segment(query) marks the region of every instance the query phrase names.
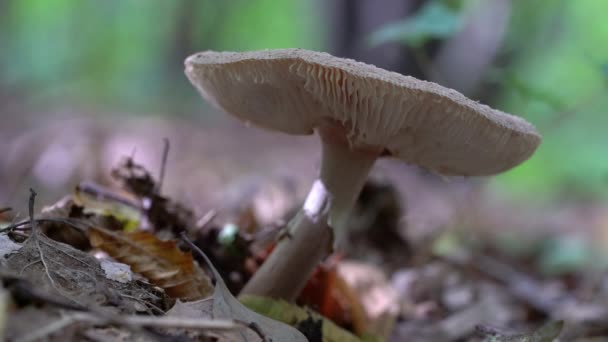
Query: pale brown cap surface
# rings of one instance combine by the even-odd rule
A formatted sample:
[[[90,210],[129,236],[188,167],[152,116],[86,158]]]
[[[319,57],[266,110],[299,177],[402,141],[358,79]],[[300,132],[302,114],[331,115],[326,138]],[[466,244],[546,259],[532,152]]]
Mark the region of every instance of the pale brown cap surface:
[[[243,120],[265,128],[292,134],[311,134],[318,125],[329,122],[339,122],[349,129],[348,140],[355,146],[373,146],[382,148],[395,157],[445,175],[490,175],[512,168],[530,157],[542,139],[535,128],[525,120],[472,101],[456,91],[435,84],[381,69],[374,66],[347,59],[338,58],[325,53],[296,49],[284,49],[237,53],[233,52],[203,52],[190,56],[186,61],[186,74],[205,99],[221,109]]]

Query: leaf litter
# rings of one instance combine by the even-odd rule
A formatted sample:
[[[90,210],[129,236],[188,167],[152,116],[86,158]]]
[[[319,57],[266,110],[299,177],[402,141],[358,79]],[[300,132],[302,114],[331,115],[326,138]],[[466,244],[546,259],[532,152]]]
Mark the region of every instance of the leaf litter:
[[[225,246],[214,239],[229,225],[219,226],[212,222],[215,215],[197,221],[192,210],[160,194],[160,187],[147,171],[129,159],[125,159],[112,174],[123,188],[118,190],[84,182],[80,184],[77,191],[42,212],[37,219],[9,224],[3,228],[0,237],[7,247],[0,277],[13,305],[8,307],[7,336],[22,339],[79,340],[83,338],[95,340],[159,340],[169,338],[188,340],[296,340],[304,337],[296,330],[264,316],[296,326],[310,340],[330,341],[334,333],[326,331],[325,317],[313,315],[313,308],[327,315],[327,308],[335,309],[334,304],[308,302],[310,309],[282,306],[288,304],[261,298],[262,305],[243,300],[264,315],[255,314],[240,303],[227,288],[235,291],[255,269],[269,249],[252,250],[251,239],[260,230],[250,212],[245,212],[236,226],[248,232],[238,231]],[[601,302],[584,301],[567,288],[555,288],[555,283],[509,267],[510,261],[495,251],[467,246],[470,250],[444,253],[424,253],[393,230],[390,253],[378,253],[386,243],[371,227],[394,227],[395,218],[403,215],[395,206],[385,187],[371,186],[370,191],[385,188],[357,206],[358,228],[352,240],[360,246],[358,258],[377,258],[390,266],[377,268],[395,272],[391,280],[365,287],[366,292],[383,297],[384,290],[374,292],[372,286],[391,286],[398,292],[398,316],[374,323],[368,312],[363,315],[365,323],[395,326],[389,334],[394,340],[427,341],[559,341],[579,340],[583,336],[603,336],[608,333],[606,312]],[[95,256],[104,250],[106,261],[116,260],[128,264],[133,272],[131,281],[122,282],[110,280]],[[178,237],[184,232],[192,238],[196,245],[209,254],[219,272],[202,252],[191,256]],[[359,311],[373,312],[374,298],[364,292],[356,292],[354,296],[367,306]],[[320,296],[340,282],[332,281],[316,288]],[[230,248],[248,251],[227,262]],[[279,314],[273,314],[259,307],[280,307]],[[349,298],[345,310],[358,305]],[[409,262],[394,257],[405,253]],[[298,311],[304,314],[296,318],[289,316]],[[490,328],[490,324],[515,329]],[[2,209],[4,220],[11,215]],[[29,221],[36,222],[39,230],[33,228]],[[234,282],[234,272],[242,278]],[[39,322],[33,330],[31,321]]]
[[[190,252],[181,250],[177,241],[160,239],[151,231],[126,231],[126,227],[147,219],[153,224],[163,222],[159,217],[171,216],[175,212],[182,213],[172,217],[180,223],[171,227],[170,231],[186,231],[188,223],[176,218],[186,212],[179,206],[168,206],[169,201],[138,182],[139,190],[146,189],[154,192],[134,196],[149,196],[153,202],[163,203],[163,210],[142,207],[145,218],[134,215],[123,215],[125,206],[138,210],[137,202],[125,200],[123,194],[95,186],[95,194],[104,193],[93,201],[83,195],[83,187],[79,186],[75,194],[68,196],[52,207],[46,208],[40,219],[33,219],[33,194],[30,202],[31,218],[6,227],[2,236],[5,242],[8,268],[1,275],[6,288],[13,291],[13,296],[23,307],[10,315],[10,320],[31,321],[25,317],[39,316],[42,327],[34,330],[27,324],[10,324],[6,337],[25,341],[43,338],[78,339],[78,335],[106,339],[116,335],[117,330],[129,339],[158,339],[168,335],[194,338],[198,340],[211,338],[223,341],[307,341],[297,329],[249,310],[231,294],[217,271],[206,256],[199,250],[198,255],[205,259],[211,272],[211,279],[193,258]],[[110,257],[127,265],[134,272],[136,280],[113,280],[101,266],[100,261],[90,253],[96,250],[103,251]],[[29,232],[22,244],[13,241],[7,235],[16,231]],[[210,310],[178,310],[185,307],[195,307],[199,303],[212,303]],[[50,239],[44,232],[49,233],[65,243]],[[161,316],[144,318],[135,313]],[[88,238],[88,244],[81,242],[83,235]],[[72,243],[84,250],[77,249],[67,243]],[[174,310],[164,315],[173,306]],[[134,164],[126,163],[132,169]],[[177,210],[172,213],[169,207]]]

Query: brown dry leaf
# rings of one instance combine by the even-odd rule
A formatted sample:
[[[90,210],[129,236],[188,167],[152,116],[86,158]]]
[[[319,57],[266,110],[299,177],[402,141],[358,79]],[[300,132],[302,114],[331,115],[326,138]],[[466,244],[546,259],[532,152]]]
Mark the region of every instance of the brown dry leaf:
[[[281,341],[304,342],[308,339],[298,330],[282,322],[267,317],[249,309],[231,294],[221,276],[208,258],[202,251],[198,250],[210,269],[216,281],[213,296],[213,318],[220,319],[224,318],[243,321],[252,326],[257,326],[264,336],[264,341]],[[250,330],[240,334],[239,338],[233,341],[254,341],[260,335]],[[196,308],[209,308],[206,304],[198,304]],[[191,247],[198,248],[192,244]]]
[[[184,252],[179,249],[174,241],[163,241],[151,233],[141,231],[130,233],[112,232],[99,228],[94,228],[89,231],[89,238],[93,247],[101,249],[117,260],[131,266],[133,271],[142,275],[155,285],[164,289],[169,296],[186,301],[191,301],[205,298],[213,295],[213,287],[209,278],[199,266],[194,261],[190,252]]]

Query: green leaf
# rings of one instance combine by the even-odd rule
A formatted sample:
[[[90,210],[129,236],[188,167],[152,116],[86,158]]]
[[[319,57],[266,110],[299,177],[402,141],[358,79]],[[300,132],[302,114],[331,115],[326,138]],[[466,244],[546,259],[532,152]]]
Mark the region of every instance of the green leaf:
[[[241,295],[239,298],[240,302],[250,309],[258,313],[284,323],[304,329],[314,336],[321,336],[324,342],[336,342],[340,341],[351,342],[359,342],[361,340],[353,334],[341,328],[330,320],[315,312],[309,309],[302,308],[296,305],[280,300],[252,295]],[[373,341],[378,340],[370,335],[366,341]],[[311,331],[311,327],[313,330],[320,329],[321,331],[315,332]]]
[[[371,46],[376,46],[383,43],[396,41],[401,42],[413,47],[419,47],[431,39],[443,39],[448,38],[455,34],[459,29],[461,25],[461,19],[458,11],[449,7],[441,1],[430,1],[413,16],[397,22],[390,23],[375,32],[369,37],[368,41]]]

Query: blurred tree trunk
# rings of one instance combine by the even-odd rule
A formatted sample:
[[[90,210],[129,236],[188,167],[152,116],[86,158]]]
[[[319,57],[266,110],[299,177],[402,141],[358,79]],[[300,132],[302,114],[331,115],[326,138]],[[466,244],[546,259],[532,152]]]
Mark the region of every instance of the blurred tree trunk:
[[[392,43],[383,44],[374,48],[367,46],[366,39],[374,31],[390,22],[401,20],[418,9],[428,0],[385,0],[380,2],[376,0],[334,0],[327,2],[330,14],[329,18],[330,40],[331,52],[337,56],[351,58],[404,74],[423,78],[422,70],[417,66],[412,55],[404,44]]]
[[[475,95],[485,97],[491,96],[491,92],[484,79],[487,72],[497,58],[508,28],[512,5],[510,0],[486,0],[471,8],[465,16],[465,23],[462,29],[455,35],[443,43],[435,56],[429,77],[430,80],[455,89],[469,96]]]

